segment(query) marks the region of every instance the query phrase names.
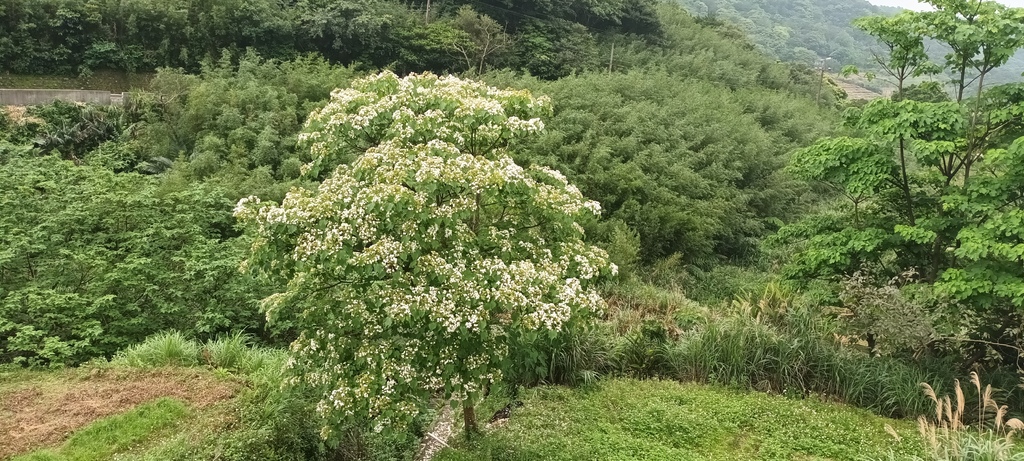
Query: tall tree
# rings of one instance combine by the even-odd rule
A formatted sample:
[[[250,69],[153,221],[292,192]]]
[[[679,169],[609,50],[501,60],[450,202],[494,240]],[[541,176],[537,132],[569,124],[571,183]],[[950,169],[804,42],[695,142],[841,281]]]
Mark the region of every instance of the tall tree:
[[[326,168],[333,170],[316,190],[294,189],[279,207],[253,199],[240,202],[235,213],[256,239],[248,265],[272,278],[282,290],[264,300],[269,318],[286,318],[298,323],[302,334],[293,344],[293,364],[300,380],[324,392],[317,411],[325,418],[323,434],[330,440],[345,421],[373,421],[377,430],[409,423],[436,391],[463,405],[467,435],[476,429],[475,401],[508,365],[510,346],[533,343],[538,334],[557,334],[568,322],[601,311],[604,301],[590,285],[600,274],[616,270],[603,251],[584,243],[579,218],[599,212],[599,204],[587,200],[556,171],[541,167],[523,168],[514,163],[504,148],[510,141],[539,131],[544,124],[536,117],[549,111],[550,103],[523,91],[501,90],[458,78],[415,75],[401,79],[388,72],[354,82],[350,89],[335,92],[329,105],[313,114],[302,137],[309,145],[315,161],[304,168],[311,176]],[[332,167],[354,145],[370,147],[351,164]]]
[[[826,139],[794,155],[793,170],[804,177],[833,185],[847,205],[783,230],[783,236],[805,238],[790,268],[791,274],[800,278],[853,273],[865,267],[883,279],[915,269],[921,274],[920,282],[934,285],[938,293],[971,307],[976,315],[993,315],[989,334],[1004,335],[1019,316],[1006,317],[1003,313],[1016,309],[1018,314],[1024,311],[1024,234],[1013,224],[1024,215],[1024,172],[1014,163],[1024,159],[1024,83],[986,87],[984,78],[1024,45],[1024,10],[986,1],[932,0],[935,12],[904,13],[894,18],[861,20],[859,24],[885,44],[891,54],[880,61],[902,87],[893,99],[879,99],[849,115],[850,136]],[[923,60],[920,38],[923,34],[948,46],[951,51],[940,66],[955,76],[949,87],[955,100],[928,102],[905,99],[902,85],[907,77],[931,66]]]

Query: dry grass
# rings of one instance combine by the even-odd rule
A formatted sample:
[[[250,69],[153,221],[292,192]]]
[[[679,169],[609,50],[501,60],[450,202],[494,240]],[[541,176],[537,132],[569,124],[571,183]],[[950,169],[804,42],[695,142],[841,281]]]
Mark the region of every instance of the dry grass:
[[[41,124],[46,123],[41,119],[27,114],[28,108],[23,106],[1,106],[0,110],[3,110],[11,122],[18,125],[33,124]]]
[[[769,323],[778,324],[791,312],[795,294],[775,281],[766,285],[759,297],[749,293],[739,296],[732,302],[733,309],[741,315],[751,318],[760,323]]]
[[[970,380],[978,395],[978,419],[973,427],[964,423],[966,400],[964,392],[959,380],[954,380],[954,396],[938,396],[931,385],[925,382],[921,384],[925,394],[935,405],[934,419],[922,416],[918,419],[919,431],[936,459],[960,459],[964,457],[964,440],[970,440],[970,435],[988,439],[994,439],[1009,450],[1012,445],[1013,436],[1024,430],[1024,422],[1017,418],[1007,418],[1008,409],[1007,405],[1000,405],[993,397],[993,389],[991,385],[983,385],[978,374],[971,371]]]

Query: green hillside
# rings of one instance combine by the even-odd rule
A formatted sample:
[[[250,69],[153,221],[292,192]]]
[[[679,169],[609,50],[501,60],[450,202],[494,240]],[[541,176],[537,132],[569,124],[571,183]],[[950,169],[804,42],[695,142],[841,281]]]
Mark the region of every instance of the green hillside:
[[[883,11],[862,2],[692,2],[645,0],[0,0],[0,85],[65,86],[129,91],[110,106],[63,100],[0,108],[0,457],[37,460],[406,461],[489,459],[677,459],[1021,461],[1024,415],[1024,82],[1004,84],[1024,48],[1024,11],[981,0],[935,0],[936,12],[876,16],[853,31],[851,20]],[[870,62],[869,33],[887,43],[881,58],[895,92],[855,102],[816,64],[830,54],[829,66]],[[872,85],[865,65],[857,83]],[[941,44],[951,58],[933,60]]]
[[[873,15],[893,15],[901,9],[874,5],[865,0],[765,0],[749,1],[727,0],[680,0],[681,4],[694,15],[712,23],[734,26],[746,33],[759,49],[782,60],[818,67],[823,57],[832,57],[828,65],[836,73],[846,65],[854,65],[864,69],[878,69],[875,54],[883,54],[884,50],[876,40],[852,24],[856,18]],[[1004,83],[1020,81],[1024,72],[1024,55],[1018,53],[1005,65],[996,70],[990,77],[991,83]],[[932,42],[928,46],[933,60],[940,61],[948,50],[938,43]]]
[[[863,66],[873,64],[871,50],[878,48],[875,40],[851,24],[855,19],[870,15],[891,14],[893,9],[873,5],[865,0],[763,0],[751,1],[729,0],[682,0],[682,4],[696,16],[734,25],[747,33],[760,49],[783,60],[817,66],[821,58],[831,56],[838,67],[849,64]]]

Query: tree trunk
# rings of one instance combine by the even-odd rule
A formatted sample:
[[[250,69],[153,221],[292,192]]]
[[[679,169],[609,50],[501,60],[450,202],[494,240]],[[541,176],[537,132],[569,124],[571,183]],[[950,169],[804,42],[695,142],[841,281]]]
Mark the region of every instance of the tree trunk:
[[[902,174],[902,187],[906,203],[906,209],[911,227],[916,226],[916,220],[912,196],[910,188],[908,172],[907,171],[907,164],[905,156],[906,147],[905,144],[905,139],[901,136],[899,140],[899,151]]]
[[[965,159],[963,183],[963,189],[967,188],[970,178],[972,164],[984,153],[983,139],[977,139],[969,144],[969,150],[965,155]],[[985,80],[986,72],[982,72],[979,77],[976,101],[974,110],[972,115],[971,130],[968,136],[975,136],[979,116],[981,109],[981,104],[983,93],[983,87]]]
[[[465,435],[468,441],[472,435],[479,432],[476,420],[475,407],[471,399],[468,399],[463,402],[464,421]]]
[[[960,71],[960,75],[958,84],[958,88],[956,102],[960,103],[963,99],[964,92],[966,88],[966,74],[967,58],[963,58],[961,62]]]

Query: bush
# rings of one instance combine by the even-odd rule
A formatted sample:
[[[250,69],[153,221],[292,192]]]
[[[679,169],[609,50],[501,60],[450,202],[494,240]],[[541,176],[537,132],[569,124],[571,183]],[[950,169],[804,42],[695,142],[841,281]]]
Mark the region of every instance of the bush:
[[[0,361],[15,361],[32,365],[71,365],[110,355],[159,331],[178,330],[190,336],[209,338],[238,328],[260,333],[263,320],[255,304],[266,288],[236,271],[246,240],[234,238],[229,202],[224,197],[228,188],[206,184],[170,185],[154,177],[117,173],[95,166],[74,164],[54,157],[25,156],[0,164],[0,241],[0,258],[6,270],[0,271]]]
[[[654,322],[647,322],[642,327],[627,334],[619,341],[616,349],[615,362],[620,373],[626,376],[641,378],[645,378],[662,376],[669,368],[667,352],[669,344],[669,337],[664,325]]]

